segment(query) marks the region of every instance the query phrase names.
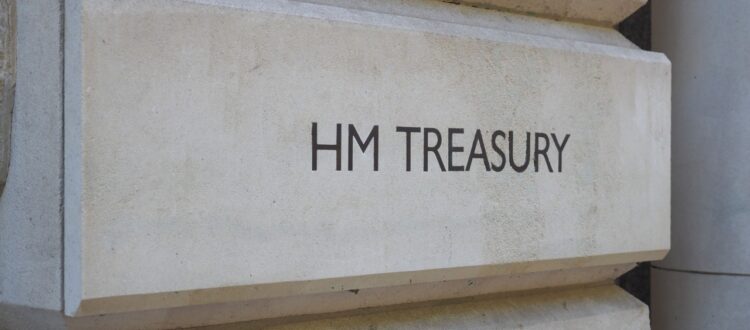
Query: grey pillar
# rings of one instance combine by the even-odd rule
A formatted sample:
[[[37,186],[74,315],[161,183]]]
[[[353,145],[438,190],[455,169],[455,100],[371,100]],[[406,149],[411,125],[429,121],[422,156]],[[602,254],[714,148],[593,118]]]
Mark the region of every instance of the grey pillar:
[[[746,18],[750,10],[750,1],[654,0],[652,9],[654,50],[666,53],[673,65],[672,162],[672,250],[664,261],[655,264],[652,273],[652,320],[654,329],[747,329],[750,325],[750,21]]]

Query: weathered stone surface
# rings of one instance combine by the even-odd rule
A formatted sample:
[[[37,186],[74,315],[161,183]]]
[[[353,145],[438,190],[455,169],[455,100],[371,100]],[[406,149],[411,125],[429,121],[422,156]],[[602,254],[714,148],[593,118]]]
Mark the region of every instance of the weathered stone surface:
[[[669,247],[669,63],[661,54],[583,41],[573,31],[557,38],[330,5],[276,1],[82,1],[66,4],[65,244],[66,314],[81,315],[284,297],[472,278],[567,270],[585,266],[606,266],[661,258]],[[447,167],[447,128],[465,128],[453,141],[465,149],[455,160],[465,166],[476,129],[486,138],[498,129],[522,138],[527,131],[571,137],[562,154],[550,152],[550,171],[543,160],[519,174],[507,165],[502,172],[486,171],[481,157],[468,172],[441,172],[434,158],[423,172],[422,134],[413,136],[413,171],[405,171],[405,135],[396,131],[397,126],[435,127],[443,134],[442,158]],[[374,124],[379,126],[379,169],[373,172],[373,151],[357,152],[348,171],[347,124],[354,124],[364,139]],[[334,151],[320,151],[318,170],[311,170],[311,123],[318,123],[319,143],[334,143],[337,122],[342,124],[342,171],[336,171]]]

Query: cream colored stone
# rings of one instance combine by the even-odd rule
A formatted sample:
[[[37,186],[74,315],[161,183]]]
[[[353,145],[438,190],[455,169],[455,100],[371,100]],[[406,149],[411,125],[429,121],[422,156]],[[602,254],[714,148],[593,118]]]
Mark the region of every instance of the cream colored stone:
[[[72,317],[32,309],[0,305],[0,327],[18,328],[17,324],[24,324],[24,329],[47,329],[54,328],[87,329],[167,329],[252,321],[254,325],[285,323],[308,319],[313,315],[318,318],[331,317],[332,313],[347,313],[355,308],[359,311],[377,308],[404,308],[403,304],[433,304],[437,301],[454,298],[470,299],[474,296],[485,296],[490,293],[506,292],[510,295],[529,294],[529,288],[575,287],[570,290],[581,290],[582,295],[586,294],[585,286],[610,282],[633,265],[622,265],[613,267],[595,267],[556,271],[435,282],[369,289],[343,290],[327,293],[253,300],[227,303],[153,309],[131,312]],[[141,297],[131,297],[143,304],[149,304],[148,300]],[[540,290],[534,290],[535,295]]]
[[[256,328],[283,330],[302,329],[487,329],[650,329],[647,306],[617,287],[610,285],[602,287],[491,299],[478,299],[460,303],[448,303],[416,308],[401,308],[397,310],[358,315],[348,315],[335,318],[301,322],[274,326],[266,324],[239,324],[205,328],[207,330],[249,329]]]
[[[195,329],[218,330],[247,329],[373,329],[485,329],[527,328],[536,329],[649,329],[648,307],[612,284],[603,286],[570,288],[563,290],[487,296],[395,306],[350,312],[316,315],[209,326]],[[109,329],[116,330],[139,329],[164,329],[187,326],[175,320],[192,319],[204,324],[220,316],[239,315],[263,307],[256,304],[240,304],[181,308],[173,311],[156,311],[71,318],[44,311],[20,307],[4,308],[0,305],[0,324],[12,329]]]
[[[615,25],[620,22],[641,7],[646,4],[647,0],[442,0],[444,1],[453,2],[493,9],[505,10],[520,13],[545,17],[611,26]]]
[[[660,259],[669,248],[669,63],[663,55],[579,40],[576,32],[566,32],[568,39],[327,5],[278,1],[101,1],[83,0],[66,4],[65,97],[65,299],[67,315],[83,315],[287,297],[492,276],[512,276]],[[446,128],[571,133],[562,173],[426,172],[404,170],[404,138],[394,130],[399,125]],[[371,153],[356,155],[354,172],[333,170],[332,152],[321,154],[319,171],[311,171],[311,122],[319,123],[321,142],[332,143],[335,123],[355,124],[363,135],[371,125],[380,125],[380,170],[373,173]],[[457,140],[469,151],[471,133]]]
[[[597,26],[568,23],[537,16],[519,15],[509,11],[488,10],[480,7],[464,5],[458,6],[439,1],[410,1],[406,2],[402,0],[351,0],[347,1],[335,0],[298,0],[302,2],[314,3],[389,14],[451,23],[455,24],[489,28],[497,30],[557,38],[572,39],[593,43],[629,48],[639,49],[617,31],[609,26]],[[530,5],[527,0],[518,1],[517,6]],[[211,3],[211,0],[199,0],[199,2]],[[555,3],[564,4],[566,1],[553,1]]]
[[[335,312],[372,307],[483,295],[501,292],[513,292],[594,283],[611,282],[634,265],[623,265],[588,267],[540,272],[528,271],[522,274],[512,274],[488,277],[467,276],[459,280],[427,280],[415,274],[401,274],[411,276],[408,284],[379,287],[363,283],[362,279],[329,281],[333,288],[324,288],[318,283],[284,283],[246,288],[242,287],[232,287],[172,294],[167,296],[156,294],[90,300],[83,303],[80,310],[85,314],[100,315],[109,311],[123,311],[136,310],[136,312],[120,314],[113,320],[118,320],[124,317],[134,318],[143,321],[135,324],[150,324],[155,316],[166,314],[173,316],[165,327],[211,324]],[[200,304],[216,304],[211,308],[160,308],[167,305],[182,306]],[[387,284],[388,277],[382,276],[377,279],[380,286]],[[241,302],[235,307],[220,303],[227,302]],[[248,297],[256,298],[248,302]]]

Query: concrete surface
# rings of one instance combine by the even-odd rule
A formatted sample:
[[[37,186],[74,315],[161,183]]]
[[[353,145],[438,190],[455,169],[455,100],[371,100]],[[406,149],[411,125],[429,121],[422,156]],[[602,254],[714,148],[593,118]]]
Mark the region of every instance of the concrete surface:
[[[15,304],[59,311],[62,307],[61,281],[62,243],[61,185],[62,181],[62,76],[60,2],[51,0],[39,1],[17,1],[18,54],[15,105],[12,126],[11,153],[7,185],[0,199],[0,304]]]
[[[317,293],[486,276],[615,264],[661,258],[669,246],[669,62],[660,54],[569,39],[554,38],[327,5],[276,1],[203,3],[126,1],[86,1],[66,7],[66,258],[66,314],[77,315]],[[404,136],[394,128],[405,125],[425,127],[526,131],[571,134],[563,173],[486,172],[482,165],[470,173],[404,171]],[[356,154],[356,171],[335,171],[333,151],[320,153],[321,170],[311,171],[311,122],[319,122],[323,144],[334,140],[335,123],[354,124],[361,130],[380,124],[380,170],[372,171],[372,153]],[[457,139],[468,150],[471,134]],[[422,141],[415,138],[414,149],[420,151]]]

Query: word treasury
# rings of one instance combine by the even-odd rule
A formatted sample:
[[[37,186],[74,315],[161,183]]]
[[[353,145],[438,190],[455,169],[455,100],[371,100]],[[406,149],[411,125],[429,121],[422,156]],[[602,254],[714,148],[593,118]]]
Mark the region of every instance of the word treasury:
[[[554,133],[505,131],[501,130],[470,130],[462,128],[449,128],[442,130],[426,127],[396,126],[391,132],[400,136],[403,141],[404,171],[410,172],[414,168],[420,168],[424,171],[461,172],[474,170],[475,171],[500,172],[504,170],[519,172],[534,171],[563,172],[563,153],[571,134],[566,134],[561,139]],[[380,139],[381,131],[379,125],[374,125],[366,135],[360,134],[353,124],[349,124],[344,137],[341,123],[336,124],[335,143],[324,143],[319,140],[318,123],[313,121],[311,131],[312,170],[317,172],[319,165],[319,154],[323,152],[335,152],[335,170],[342,171],[342,153],[346,152],[346,166],[348,171],[354,171],[354,149],[356,144],[357,152],[372,152],[372,171],[379,171]],[[470,138],[471,144],[461,145],[458,141],[466,134]],[[345,138],[347,145],[343,144]]]

